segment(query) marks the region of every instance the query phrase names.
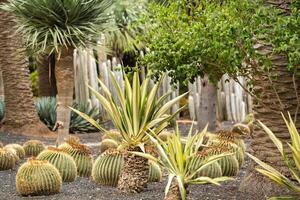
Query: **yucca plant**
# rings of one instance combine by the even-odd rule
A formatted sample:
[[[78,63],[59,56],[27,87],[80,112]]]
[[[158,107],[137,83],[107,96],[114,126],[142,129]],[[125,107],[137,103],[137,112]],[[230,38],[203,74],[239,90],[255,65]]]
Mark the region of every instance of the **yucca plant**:
[[[149,141],[148,133],[151,129],[154,134],[158,134],[167,127],[171,119],[179,113],[182,108],[181,108],[172,114],[167,114],[168,110],[186,94],[184,94],[173,99],[166,103],[164,101],[169,97],[171,93],[168,93],[157,99],[157,94],[160,86],[161,80],[150,89],[148,86],[149,78],[147,78],[140,84],[139,76],[137,72],[135,72],[132,80],[132,84],[130,84],[128,77],[125,76],[125,91],[124,94],[114,75],[111,73],[111,80],[118,97],[114,97],[109,90],[101,80],[99,80],[103,93],[103,95],[99,93],[90,87],[91,90],[106,110],[110,117],[114,125],[120,132],[122,139],[119,148],[124,150],[124,164],[118,184],[118,188],[127,192],[141,192],[146,187],[148,179],[148,160],[142,157],[129,153],[129,151],[144,151],[144,144]],[[109,135],[109,132],[103,128],[94,120],[85,114],[73,109],[71,109],[90,122],[105,134]]]
[[[114,22],[111,18],[111,5],[115,2],[112,0],[44,0],[9,0],[3,8],[16,16],[16,20],[18,27],[18,33],[24,37],[26,46],[35,53],[40,55],[55,53],[56,63],[55,69],[57,90],[57,106],[58,138],[57,142],[60,144],[64,142],[64,139],[68,137],[70,118],[70,111],[67,106],[72,106],[73,100],[74,73],[73,64],[73,49],[83,47],[83,48],[97,44],[97,39],[111,27],[115,27]]]
[[[149,135],[150,139],[156,146],[159,152],[160,156],[158,159],[148,154],[137,152],[133,153],[137,155],[143,156],[165,168],[169,173],[167,185],[165,189],[165,200],[185,200],[187,197],[187,188],[189,184],[203,184],[210,183],[220,185],[219,182],[229,180],[232,178],[224,177],[219,177],[214,179],[207,177],[199,177],[198,175],[200,171],[204,169],[208,166],[222,158],[227,155],[224,154],[209,156],[205,159],[199,164],[195,167],[191,167],[194,161],[195,156],[197,156],[199,147],[202,145],[203,139],[206,131],[206,127],[201,133],[192,134],[192,127],[190,130],[187,138],[185,139],[183,144],[177,124],[176,130],[174,135],[168,138],[166,142],[162,141],[158,136],[154,135]]]
[[[300,195],[300,136],[294,123],[290,115],[289,116],[289,121],[282,115],[288,129],[291,139],[291,143],[287,143],[292,153],[292,159],[289,157],[283,148],[283,144],[275,135],[269,128],[259,121],[259,123],[264,130],[278,149],[282,157],[283,162],[285,163],[293,176],[295,180],[291,180],[274,168],[252,155],[248,154],[261,168],[256,168],[256,170],[262,174],[267,177],[272,181],[280,186],[284,187],[292,192],[297,193],[295,194]],[[273,197],[272,200],[279,199],[288,199],[292,200],[296,197]]]

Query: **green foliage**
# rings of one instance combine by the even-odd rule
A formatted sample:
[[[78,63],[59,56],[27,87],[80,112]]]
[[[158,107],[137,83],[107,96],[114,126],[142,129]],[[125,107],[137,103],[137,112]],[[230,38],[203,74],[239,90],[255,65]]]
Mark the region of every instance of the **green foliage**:
[[[4,117],[5,111],[5,107],[4,102],[2,98],[0,98],[0,121],[2,121]]]
[[[23,147],[21,145],[17,144],[9,144],[4,147],[11,148],[15,149],[16,152],[18,157],[21,159],[23,159],[25,156],[25,151]]]
[[[108,150],[99,156],[96,160],[93,166],[92,172],[92,176],[94,181],[99,184],[114,186],[117,186],[118,181],[121,173],[121,169],[123,165],[123,155],[119,151],[113,150]]]
[[[111,21],[110,8],[113,3],[112,0],[43,0],[44,1],[36,0],[29,1],[25,0],[9,0],[2,8],[13,13],[17,18],[18,30],[20,34],[24,36],[26,45],[35,51],[48,52],[58,51],[62,48],[75,47],[85,47],[93,43],[93,39],[98,39],[101,33],[102,33],[108,28]]]
[[[125,92],[124,94],[114,75],[111,73],[111,79],[115,90],[117,94],[117,99],[112,95],[110,91],[101,80],[99,80],[104,96],[90,87],[91,90],[99,100],[110,117],[115,127],[119,130],[122,137],[121,146],[120,148],[129,148],[138,146],[142,149],[144,149],[144,145],[150,138],[146,135],[150,131],[156,134],[158,134],[167,127],[170,120],[179,113],[182,108],[177,110],[174,114],[167,114],[167,111],[186,94],[186,93],[173,99],[166,103],[163,102],[172,93],[168,93],[158,99],[156,98],[161,81],[157,83],[150,89],[148,85],[149,79],[144,79],[140,86],[139,74],[135,72],[133,76],[133,80],[131,85],[126,75],[125,78]],[[105,134],[109,134],[109,132],[100,126],[97,122],[87,115],[75,109],[70,108],[75,112],[91,123]]]
[[[16,178],[16,186],[18,193],[24,196],[43,195],[49,195],[59,193],[62,185],[62,179],[57,169],[47,161],[43,161],[32,159],[30,159],[20,167],[17,173]]]
[[[8,149],[0,148],[0,171],[5,170],[11,169],[15,166],[16,162],[14,154],[10,151]]]
[[[26,156],[36,156],[45,149],[45,147],[44,143],[38,140],[30,140],[26,142],[23,145],[23,147],[25,151]]]
[[[287,55],[289,62],[289,69],[294,69],[300,61],[300,51],[299,53],[300,39],[299,6],[293,8],[289,16],[280,15],[276,8],[269,7],[265,4],[261,4],[260,0],[255,1],[241,0],[221,1],[223,2],[206,0],[191,4],[184,1],[179,1],[171,0],[168,6],[155,4],[150,7],[150,12],[144,16],[141,23],[148,27],[148,32],[141,37],[150,51],[141,62],[145,65],[153,72],[152,76],[157,78],[163,73],[168,71],[174,83],[178,82],[187,84],[189,81],[193,81],[198,76],[208,75],[210,80],[215,83],[220,79],[223,74],[227,73],[230,77],[234,78],[238,75],[248,76],[258,70],[249,66],[254,61],[262,62],[265,69],[270,63],[269,57],[261,55],[254,51],[253,47],[256,42],[255,38],[264,38],[264,41],[271,43],[274,47],[274,52],[278,52]]]
[[[36,107],[40,120],[46,124],[50,130],[53,128],[56,122],[56,109],[57,107],[56,102],[56,98],[54,97],[42,97],[37,99],[35,103]],[[92,132],[98,130],[83,118],[74,112],[71,112],[70,129],[71,132]],[[90,107],[90,105],[88,104],[74,104],[73,106],[80,111],[87,114],[95,120],[98,121],[100,117],[99,109],[95,107]]]
[[[262,127],[269,136],[274,144],[278,149],[283,161],[286,165],[293,176],[293,181],[288,178],[282,174],[277,170],[271,166],[261,161],[254,156],[248,154],[258,165],[259,163],[260,168],[256,168],[256,170],[268,178],[275,183],[299,195],[300,195],[300,136],[294,123],[290,115],[289,116],[289,121],[283,116],[285,122],[287,126],[291,139],[291,143],[287,143],[292,153],[292,159],[288,156],[286,152],[283,148],[283,144],[274,134],[270,129],[263,124],[264,123],[259,122]],[[280,199],[280,197],[274,197],[273,199]],[[292,196],[288,199],[294,199]]]
[[[46,160],[50,163],[57,168],[62,178],[62,181],[67,182],[74,182],[77,176],[77,169],[76,164],[73,158],[64,151],[60,149],[52,147],[48,147],[48,148],[40,153],[37,157],[38,160]]]
[[[74,160],[76,164],[77,168],[77,172],[79,176],[86,177],[90,177],[91,175],[93,163],[93,159],[91,155],[91,150],[85,145],[79,143],[79,141],[71,140],[69,140],[67,141],[58,147],[68,153]]]
[[[156,158],[152,155],[139,152],[132,152],[137,155],[142,156],[158,164],[163,167],[168,171],[169,175],[168,182],[165,190],[165,194],[167,194],[170,188],[172,181],[175,180],[177,181],[180,191],[182,200],[186,200],[186,186],[189,184],[201,184],[212,183],[218,185],[220,181],[231,180],[227,177],[220,177],[212,179],[208,177],[197,177],[198,172],[204,168],[217,161],[223,158],[227,154],[223,154],[210,156],[206,159],[196,168],[190,168],[195,156],[197,155],[199,149],[202,144],[203,138],[206,132],[206,127],[201,133],[197,133],[192,136],[192,126],[189,132],[188,136],[185,140],[184,145],[182,142],[182,138],[180,137],[180,133],[177,125],[176,129],[175,134],[169,138],[168,138],[166,142],[160,140],[158,136],[154,134],[153,136],[149,135],[150,139],[156,146],[158,150],[160,157]]]

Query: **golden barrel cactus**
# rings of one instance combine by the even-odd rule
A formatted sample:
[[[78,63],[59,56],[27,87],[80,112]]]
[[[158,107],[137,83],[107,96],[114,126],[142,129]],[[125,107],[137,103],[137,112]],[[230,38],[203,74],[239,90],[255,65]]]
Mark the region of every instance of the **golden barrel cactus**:
[[[118,144],[115,140],[111,139],[107,139],[109,138],[102,140],[102,142],[100,144],[100,152],[102,153],[109,149],[117,149],[119,145]]]
[[[8,149],[0,148],[0,171],[11,169],[15,166],[16,162],[16,159],[14,154],[10,151]]]
[[[149,177],[148,181],[151,182],[160,182],[162,178],[162,172],[161,167],[157,164],[151,161],[149,161]]]
[[[58,170],[51,164],[47,161],[43,160],[43,161],[31,158],[19,168],[16,177],[16,187],[18,193],[24,196],[45,195],[49,195],[59,193],[62,185],[62,179],[60,175]]]
[[[121,168],[123,164],[123,155],[118,151],[113,149],[109,149],[99,156],[96,160],[93,166],[92,175],[93,180],[97,183],[100,184],[113,186],[117,186],[121,171]]]
[[[36,156],[45,149],[45,145],[41,141],[37,140],[31,140],[27,141],[27,142],[23,144],[23,147],[25,151],[26,156]]]
[[[85,145],[81,144],[77,141],[71,141],[69,140],[59,146],[59,148],[65,151],[71,156],[72,156],[76,164],[77,168],[77,173],[79,176],[86,177],[90,177],[91,175],[93,164],[93,159],[91,155],[91,150]]]
[[[76,179],[77,175],[77,169],[76,164],[73,158],[67,153],[65,151],[58,148],[52,147],[48,147],[48,148],[40,153],[37,157],[38,160],[46,160],[57,168],[62,178],[62,181],[67,182],[72,182]]]
[[[15,149],[16,152],[19,158],[22,159],[25,157],[25,151],[23,147],[21,145],[17,144],[9,144],[4,147],[6,147]]]

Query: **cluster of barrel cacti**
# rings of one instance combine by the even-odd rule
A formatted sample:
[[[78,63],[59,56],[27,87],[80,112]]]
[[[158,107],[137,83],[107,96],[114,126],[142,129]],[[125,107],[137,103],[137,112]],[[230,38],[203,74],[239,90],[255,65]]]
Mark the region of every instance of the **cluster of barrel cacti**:
[[[77,172],[79,176],[86,177],[90,177],[92,172],[93,160],[91,153],[91,150],[85,145],[80,143],[80,141],[75,138],[71,138],[61,145],[60,144],[59,149],[63,150],[69,154],[74,160],[76,164],[77,168]]]
[[[23,147],[25,151],[26,156],[36,156],[45,149],[45,147],[44,143],[38,140],[30,140],[26,142],[23,145]]]

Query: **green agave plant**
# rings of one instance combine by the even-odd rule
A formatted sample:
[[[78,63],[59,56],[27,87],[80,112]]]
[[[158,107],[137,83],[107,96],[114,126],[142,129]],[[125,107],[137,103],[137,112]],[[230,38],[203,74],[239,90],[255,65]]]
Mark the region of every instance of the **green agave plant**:
[[[168,93],[157,99],[158,90],[160,89],[161,79],[151,88],[149,86],[149,78],[147,78],[140,83],[139,74],[135,71],[131,84],[127,76],[124,76],[125,88],[123,93],[122,87],[118,83],[113,73],[111,73],[111,80],[117,95],[114,97],[105,84],[100,79],[99,81],[103,94],[101,94],[90,87],[91,90],[106,110],[115,127],[120,133],[122,139],[118,149],[125,149],[124,160],[124,164],[120,180],[119,179],[118,188],[127,192],[140,192],[145,188],[148,181],[148,160],[139,156],[131,155],[133,154],[127,152],[131,150],[143,152],[144,150],[144,146],[149,140],[148,134],[150,130],[153,134],[157,135],[169,125],[169,123],[183,108],[178,109],[174,114],[168,114],[169,109],[183,97],[186,93],[179,96],[167,102],[165,102],[171,93]],[[109,136],[111,134],[99,125],[96,121],[87,115],[73,108],[71,109]]]
[[[48,127],[49,129],[53,129],[54,126],[56,121],[56,114],[57,102],[55,97],[42,97],[37,99],[35,103],[38,114],[41,121],[45,123]],[[89,132],[96,131],[97,129],[87,121],[84,119],[79,115],[74,112],[71,112],[70,128],[70,132]],[[88,104],[76,104],[72,105],[78,110],[84,113],[85,113],[91,117],[95,120],[98,121],[100,117],[99,109],[95,107],[92,107]]]
[[[204,169],[211,164],[216,162],[228,154],[224,154],[209,156],[205,159],[196,167],[189,167],[193,164],[195,156],[197,156],[199,147],[202,145],[203,139],[206,132],[206,128],[200,133],[192,135],[192,126],[189,132],[188,137],[184,140],[184,144],[183,144],[177,124],[175,134],[167,139],[164,143],[158,136],[154,135],[149,135],[150,139],[156,146],[159,152],[160,156],[158,159],[149,154],[138,152],[132,152],[137,155],[143,156],[165,168],[169,173],[167,185],[165,189],[165,200],[174,199],[180,199],[184,200],[187,198],[187,194],[186,190],[189,184],[203,184],[210,183],[220,185],[219,182],[229,180],[233,180],[228,177],[222,177],[214,178],[204,177],[198,176],[200,171]]]
[[[286,188],[287,189],[296,193],[300,196],[300,136],[294,123],[290,115],[289,116],[289,121],[285,118],[283,114],[282,115],[284,120],[286,124],[290,134],[291,139],[291,143],[288,143],[292,153],[292,163],[291,160],[284,150],[282,142],[278,139],[272,131],[261,122],[259,121],[261,126],[269,136],[278,149],[281,155],[284,162],[287,166],[294,177],[296,181],[291,180],[282,174],[276,169],[255,157],[255,156],[248,154],[250,158],[254,160],[261,168],[256,168],[256,170],[268,178],[275,183]],[[272,200],[279,199],[288,199],[292,200],[296,197],[273,197]]]
[[[5,111],[5,107],[3,99],[0,99],[0,120],[1,122],[4,117]]]

